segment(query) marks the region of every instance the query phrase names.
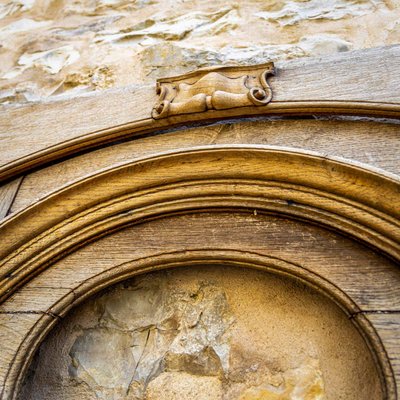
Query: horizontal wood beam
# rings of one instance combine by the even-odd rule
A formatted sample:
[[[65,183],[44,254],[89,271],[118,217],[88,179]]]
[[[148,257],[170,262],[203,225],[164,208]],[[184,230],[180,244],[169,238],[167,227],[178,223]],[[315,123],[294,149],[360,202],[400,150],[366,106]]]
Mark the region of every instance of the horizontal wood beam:
[[[272,101],[267,105],[208,111],[182,115],[156,120],[152,118],[152,110],[158,99],[155,86],[125,87],[65,100],[35,103],[17,107],[7,107],[0,111],[0,181],[10,179],[33,168],[94,147],[151,132],[157,132],[192,123],[207,123],[222,119],[278,115],[316,115],[337,114],[400,118],[400,77],[397,70],[400,60],[400,45],[392,46],[337,54],[332,56],[277,62],[275,66],[276,73],[269,81],[273,94]]]

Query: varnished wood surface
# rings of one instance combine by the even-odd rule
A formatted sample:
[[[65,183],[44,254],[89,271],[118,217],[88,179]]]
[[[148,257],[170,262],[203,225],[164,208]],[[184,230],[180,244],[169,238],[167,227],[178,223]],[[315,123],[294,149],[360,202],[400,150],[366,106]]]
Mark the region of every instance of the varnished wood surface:
[[[207,112],[174,117],[156,121],[151,118],[151,110],[158,100],[153,86],[117,89],[94,95],[68,100],[37,104],[3,110],[0,114],[0,138],[2,149],[0,156],[0,179],[8,179],[29,169],[89,147],[135,135],[162,130],[176,125],[242,116],[286,114],[349,114],[400,117],[399,77],[397,71],[400,55],[400,45],[390,47],[364,50],[336,55],[320,59],[309,59],[276,63],[277,75],[270,81],[273,92],[273,101],[265,107],[244,107],[237,109]]]

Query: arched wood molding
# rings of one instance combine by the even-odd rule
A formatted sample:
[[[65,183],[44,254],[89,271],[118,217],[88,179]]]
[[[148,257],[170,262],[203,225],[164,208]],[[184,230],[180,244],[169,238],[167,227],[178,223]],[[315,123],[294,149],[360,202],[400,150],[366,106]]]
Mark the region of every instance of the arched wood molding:
[[[55,300],[50,312],[42,314],[29,325],[25,329],[16,352],[3,379],[0,395],[0,399],[17,399],[20,387],[33,356],[41,343],[60,318],[66,315],[70,309],[104,288],[136,275],[157,270],[185,266],[192,266],[208,264],[253,268],[286,276],[297,279],[308,285],[329,298],[340,307],[352,321],[363,337],[371,351],[379,373],[384,398],[390,400],[397,400],[396,385],[391,366],[381,341],[374,328],[351,298],[340,289],[322,277],[299,265],[294,264],[282,259],[267,256],[251,252],[230,250],[219,248],[214,249],[187,249],[183,251],[171,251],[164,253],[156,253],[148,257],[133,260],[114,267],[100,274],[93,273],[91,278],[76,285],[70,293]],[[46,287],[41,290],[45,296]]]
[[[30,207],[1,224],[2,246],[0,252],[0,299],[4,300],[14,291],[53,262],[84,243],[127,225],[173,213],[201,209],[238,207],[287,215],[330,227],[365,242],[400,262],[399,182],[393,177],[387,176],[333,159],[327,159],[317,155],[279,148],[254,146],[215,146],[176,151],[133,162],[92,176],[70,186]]]
[[[6,310],[10,295],[19,293],[35,277],[54,267],[59,260],[80,247],[127,226],[159,219],[169,215],[207,210],[245,210],[255,213],[270,213],[307,221],[333,229],[357,239],[400,262],[399,181],[390,175],[364,168],[358,164],[349,164],[337,159],[329,159],[318,154],[276,147],[256,145],[225,145],[199,147],[163,153],[98,172],[51,195],[0,224],[2,241],[0,290],[2,306]],[[4,392],[1,399],[14,399],[34,351],[60,316],[64,315],[74,305],[96,291],[133,274],[187,263],[213,262],[218,263],[239,264],[260,268],[272,268],[301,277],[327,294],[351,316],[356,316],[356,325],[363,334],[372,351],[381,372],[382,386],[387,392],[387,399],[396,399],[395,380],[385,351],[375,331],[348,295],[298,266],[289,266],[286,260],[256,261],[256,254],[217,256],[218,250],[206,254],[203,249],[188,249],[187,253],[157,255],[142,262],[152,267],[140,267],[140,260],[84,282],[67,294],[56,298],[49,311],[23,315],[33,317],[16,340],[18,344],[10,362],[3,367]],[[166,257],[165,262],[156,257]]]
[[[152,118],[152,111],[158,97],[154,86],[117,89],[98,94],[67,100],[42,103],[7,109],[0,113],[0,137],[5,139],[0,158],[0,181],[10,179],[29,170],[84,150],[138,135],[157,133],[191,123],[204,124],[225,119],[252,117],[256,116],[315,115],[334,114],[394,118],[400,118],[400,78],[397,72],[400,59],[400,46],[391,46],[326,56],[322,59],[302,59],[275,63],[275,76],[268,80],[273,93],[271,102],[264,106],[245,107],[188,114],[159,119]]]

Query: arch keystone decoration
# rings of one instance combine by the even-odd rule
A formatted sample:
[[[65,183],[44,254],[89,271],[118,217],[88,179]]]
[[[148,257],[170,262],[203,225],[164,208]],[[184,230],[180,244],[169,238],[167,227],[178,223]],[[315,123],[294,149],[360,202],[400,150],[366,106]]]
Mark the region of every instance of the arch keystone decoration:
[[[263,65],[250,66],[220,67],[204,68],[181,76],[159,79],[157,83],[157,93],[160,97],[152,113],[153,119],[159,119],[177,115],[204,112],[208,110],[223,110],[235,108],[254,106],[265,106],[272,100],[272,91],[267,81],[268,77],[274,75],[274,63],[261,64]]]

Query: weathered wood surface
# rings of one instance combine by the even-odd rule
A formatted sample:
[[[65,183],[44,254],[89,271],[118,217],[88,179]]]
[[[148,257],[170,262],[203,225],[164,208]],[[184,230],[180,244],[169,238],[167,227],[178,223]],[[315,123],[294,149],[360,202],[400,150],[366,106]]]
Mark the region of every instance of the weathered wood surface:
[[[34,326],[53,326],[57,318],[47,314],[34,312],[26,313],[0,313],[0,341],[1,345],[0,360],[0,399],[6,399],[11,398],[3,391],[4,387],[3,383],[6,376],[11,381],[16,381],[20,378],[18,371],[10,371],[9,366],[14,363],[18,363],[22,365],[28,365],[30,360],[24,356],[30,352],[29,346],[25,348],[24,341],[29,335],[29,330]]]
[[[400,98],[400,77],[398,73],[398,68],[400,61],[400,46],[396,45],[346,53],[340,53],[330,56],[325,56],[311,60],[303,59],[294,60],[289,62],[276,62],[277,76],[269,79],[274,92],[274,100],[278,102],[295,101],[351,101],[387,103],[399,104]]]
[[[3,281],[7,284],[32,267],[17,283],[23,285],[0,306],[0,341],[5,343],[0,354],[0,375],[3,380],[10,365],[14,366],[9,377],[10,387],[21,379],[19,375],[49,328],[78,301],[108,285],[133,273],[157,269],[169,258],[171,265],[196,253],[202,261],[226,257],[241,265],[247,260],[270,257],[281,269],[284,261],[294,266],[293,270],[335,299],[354,322],[362,324],[366,315],[377,331],[389,356],[400,391],[400,269],[382,253],[398,246],[400,199],[398,177],[400,173],[399,145],[400,123],[312,120],[275,121],[265,120],[202,127],[137,138],[70,158],[27,175],[23,180],[10,181],[0,189],[0,217],[26,209],[24,214],[10,219],[0,229],[0,253],[13,254]],[[157,122],[148,117],[157,98],[153,87],[128,88],[66,101],[32,105],[6,110],[0,116],[0,137],[2,141],[0,179],[93,145],[135,134],[167,128],[183,122],[178,117]],[[400,46],[337,55],[323,60],[301,60],[277,63],[277,76],[270,81],[275,98],[263,113],[368,112],[372,117],[400,107],[399,77],[394,66],[399,64]],[[232,146],[236,149],[261,145],[271,155],[256,162],[257,152],[233,156],[234,150],[202,158],[198,148],[214,149]],[[371,244],[377,251],[314,225],[321,224]],[[192,115],[188,121],[243,115],[234,110],[224,114]],[[179,155],[169,158],[169,153],[190,151],[194,153],[178,162]],[[373,341],[378,357],[385,358],[379,338]],[[391,378],[390,366],[385,365],[384,374],[389,383]],[[283,187],[264,186],[266,182],[281,182]],[[260,181],[251,188],[242,183],[256,179]],[[305,220],[309,223],[287,220],[287,215]],[[136,163],[147,157],[154,157],[150,163]],[[311,197],[319,190],[324,190],[323,196]],[[68,191],[54,194],[69,185]],[[392,391],[388,399],[397,399]],[[119,171],[105,172],[119,166]],[[264,212],[282,215],[277,218]],[[291,190],[299,184],[302,190]],[[116,233],[127,224],[133,225]],[[246,116],[256,111],[248,109]]]
[[[7,168],[7,164],[23,159],[29,164],[35,165],[34,159],[43,152],[54,153],[49,159],[60,157],[64,152],[59,150],[64,147],[71,147],[71,152],[80,150],[79,142],[87,135],[96,132],[119,126],[123,127],[133,121],[140,121],[149,118],[149,105],[155,101],[155,94],[153,88],[148,87],[142,88],[127,88],[109,91],[103,94],[93,94],[64,101],[47,102],[3,110],[0,114],[0,139],[1,149],[0,156],[2,168]],[[94,134],[91,140],[98,135]]]
[[[211,249],[247,251],[289,261],[321,276],[340,288],[364,311],[377,310],[400,311],[400,271],[393,262],[358,243],[329,231],[305,223],[259,214],[250,209],[246,212],[195,213],[181,216],[169,217],[137,225],[101,239],[67,256],[28,283],[2,306],[2,311],[13,311],[26,312],[33,310],[44,312],[49,310],[49,304],[54,303],[76,286],[95,276],[133,259],[140,259],[154,254],[193,249]],[[43,299],[40,303],[37,298]]]
[[[189,262],[188,258],[194,253],[198,254],[199,262],[226,262],[226,256],[236,265],[257,265],[259,257],[271,260],[263,264],[304,278],[336,300],[361,331],[365,325],[364,312],[384,311],[395,314],[400,308],[400,272],[389,260],[360,245],[311,225],[263,215],[268,213],[287,215],[338,230],[344,234],[353,236],[398,259],[398,202],[398,181],[380,171],[362,169],[354,160],[337,161],[298,150],[271,146],[232,144],[182,148],[182,143],[173,141],[178,148],[159,147],[157,156],[149,145],[152,158],[133,161],[123,152],[117,168],[105,171],[101,163],[89,168],[90,159],[83,163],[86,179],[75,183],[9,219],[1,226],[3,259],[1,289],[5,300],[0,310],[5,315],[29,314],[42,315],[48,323],[36,320],[19,339],[21,347],[13,345],[5,360],[15,357],[6,386],[6,393],[13,393],[14,383],[20,382],[25,365],[49,328],[57,318],[66,314],[74,304],[100,289],[135,272],[146,272],[167,265]],[[389,399],[394,399],[391,370],[379,340],[373,330],[368,336],[377,355],[390,393]],[[221,210],[213,214],[193,213],[193,210]],[[129,223],[134,227],[109,236]],[[132,156],[141,158],[138,147]],[[123,241],[113,240],[127,233]],[[175,213],[186,214],[178,217],[169,217]],[[48,177],[59,175],[53,171]],[[79,168],[79,161],[72,170]]]
[[[0,251],[3,257],[1,291],[4,296],[20,282],[46,265],[54,258],[80,243],[126,223],[183,209],[188,208],[230,207],[239,204],[243,207],[255,207],[264,211],[284,213],[332,227],[366,242],[399,260],[400,251],[398,240],[400,236],[398,183],[393,178],[360,168],[358,164],[332,160],[301,151],[252,145],[225,145],[165,152],[147,159],[125,163],[114,169],[103,171],[83,181],[78,182],[8,220],[1,227],[3,240]]]
[[[112,282],[125,278],[137,272],[144,272],[143,259],[154,263],[153,270],[168,265],[161,261],[160,254],[170,259],[170,266],[182,259],[179,265],[190,265],[187,259],[192,253],[199,254],[199,260],[214,262],[218,259],[245,265],[240,257],[249,258],[269,257],[277,267],[277,271],[286,271],[278,266],[283,262],[293,264],[299,277],[308,280],[313,276],[321,277],[329,283],[329,289],[319,288],[338,302],[351,319],[356,323],[364,313],[379,309],[393,314],[400,310],[400,272],[391,261],[359,244],[344,237],[312,225],[248,211],[241,212],[190,213],[186,215],[171,216],[130,227],[99,240],[76,251],[58,262],[28,283],[0,307],[0,315],[10,319],[12,315],[27,316],[31,319],[17,325],[18,333],[2,356],[5,369],[16,349],[17,343],[23,342],[29,333],[31,339],[26,339],[32,346],[41,330],[34,325],[39,321],[30,315],[48,317],[48,323],[64,315],[72,305]],[[392,360],[397,357],[390,346],[386,348]],[[393,330],[399,329],[399,321],[391,320]],[[344,298],[337,298],[336,290],[332,287],[346,294]],[[400,382],[400,371],[396,369],[396,377]],[[23,362],[20,357],[16,362]]]
[[[27,175],[20,188],[11,209],[12,214],[17,212],[65,186],[75,181],[92,175],[97,172],[120,164],[178,148],[188,148],[197,146],[229,144],[258,144],[308,150],[329,158],[337,157],[362,163],[367,168],[377,168],[389,173],[400,176],[400,124],[366,122],[359,121],[309,120],[267,120],[215,125],[172,132],[166,134],[136,139],[79,155]]]
[[[174,117],[156,121],[151,118],[151,112],[158,99],[153,86],[118,89],[95,95],[72,99],[5,109],[0,114],[0,139],[2,146],[0,157],[0,179],[5,179],[31,168],[86,148],[137,134],[168,128],[178,124],[249,115],[333,113],[387,116],[400,116],[399,76],[397,72],[400,56],[400,45],[341,54],[319,59],[310,59],[276,63],[277,74],[270,82],[274,93],[272,102],[264,107],[243,107],[237,109],[207,112]]]
[[[393,312],[370,312],[366,313],[367,318],[372,324],[380,337],[387,352],[397,380],[397,390],[400,395],[400,310]]]
[[[1,345],[0,358],[0,373],[3,378],[6,375],[9,368],[8,367],[12,362],[14,356],[24,337],[26,337],[28,331],[40,318],[44,314],[35,312],[27,313],[8,313],[0,312],[0,341]]]
[[[0,220],[6,217],[10,211],[14,200],[19,189],[23,178],[18,178],[14,180],[1,186],[0,187]]]

